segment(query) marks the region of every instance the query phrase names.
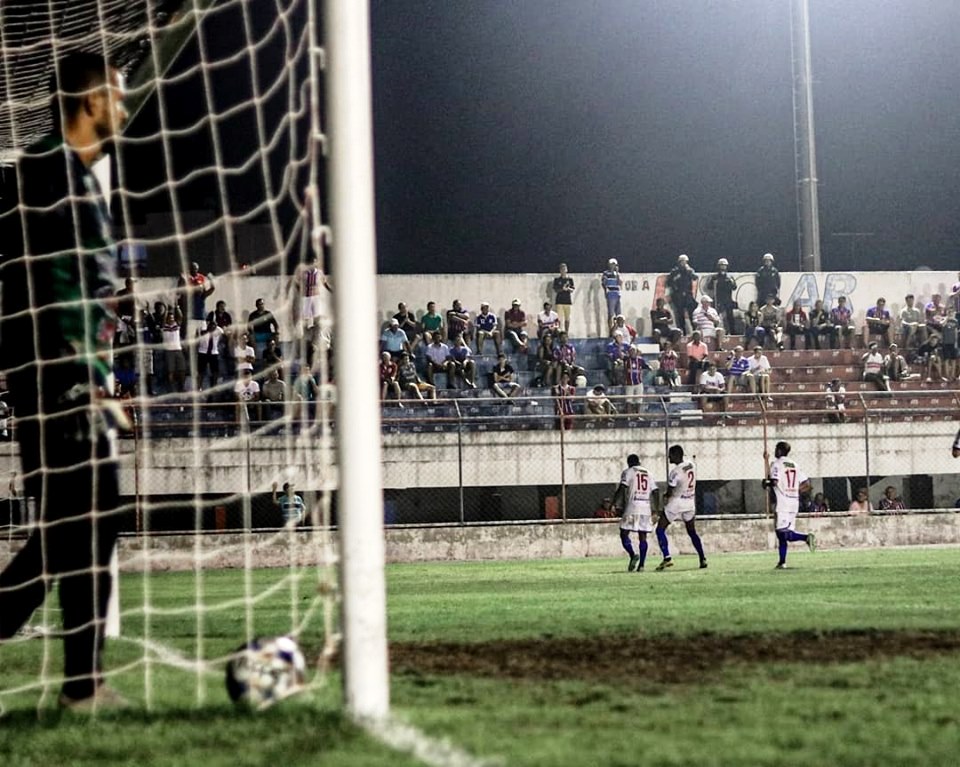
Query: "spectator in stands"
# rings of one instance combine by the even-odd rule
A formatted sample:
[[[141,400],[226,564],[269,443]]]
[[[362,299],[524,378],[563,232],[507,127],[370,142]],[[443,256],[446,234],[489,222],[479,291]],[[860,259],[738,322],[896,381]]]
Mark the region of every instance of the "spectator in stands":
[[[706,369],[709,353],[709,348],[706,343],[701,340],[701,331],[695,330],[686,346],[687,368],[687,377],[686,384],[694,388],[695,392],[700,379],[701,373]]]
[[[702,295],[699,306],[693,311],[692,318],[694,330],[698,332],[704,343],[708,345],[713,339],[718,350],[722,351],[725,338],[725,333],[721,323],[721,318],[716,309],[712,307],[712,299],[706,295]]]
[[[288,399],[286,385],[280,377],[280,370],[277,366],[269,370],[268,375],[261,388],[262,415],[268,420],[274,420],[283,416],[284,402]]]
[[[410,312],[404,302],[398,302],[398,312],[392,318],[397,320],[400,328],[406,335],[408,342],[410,352],[414,353],[422,338],[422,334],[420,326],[414,314]]]
[[[115,310],[117,321],[114,339],[114,345],[120,347],[132,345],[136,340],[135,323],[139,314],[136,302],[135,287],[135,280],[128,276],[125,281],[125,287],[115,293],[116,306]]]
[[[846,302],[846,296],[840,295],[837,299],[837,306],[830,311],[831,329],[831,348],[852,348],[852,339],[856,329],[852,321],[852,313]]]
[[[248,315],[248,333],[253,346],[256,360],[255,365],[258,370],[263,370],[265,366],[264,361],[264,353],[269,342],[279,340],[279,324],[273,314],[265,308],[264,299],[258,298],[255,303],[255,310]]]
[[[551,303],[548,301],[543,303],[543,311],[537,315],[537,338],[541,340],[545,333],[553,334],[559,331],[560,319],[558,314],[552,307]]]
[[[519,353],[528,353],[528,337],[526,329],[527,322],[526,313],[522,310],[520,299],[514,298],[511,307],[505,314],[504,331],[504,337],[512,342]]]
[[[726,387],[724,376],[717,369],[716,363],[711,360],[708,363],[705,370],[701,373],[698,384],[699,392],[702,396],[701,401],[701,409],[705,402],[710,402],[723,403],[724,399],[723,395]]]
[[[733,354],[728,356],[726,368],[727,370],[727,393],[733,393],[735,389],[743,390],[749,388],[749,380],[746,376],[750,365],[749,358],[744,356],[744,350],[742,346],[738,345],[734,349]]]
[[[802,307],[801,302],[798,300],[793,303],[792,308],[786,313],[784,321],[785,331],[790,340],[790,350],[796,350],[796,340],[798,336],[803,336],[804,340],[804,349],[809,349],[813,348],[812,336],[808,316]]]
[[[618,411],[607,395],[603,385],[598,384],[586,393],[585,398],[585,409],[587,414],[601,416],[609,416],[616,415]]]
[[[181,338],[189,337],[194,338],[206,327],[206,320],[205,299],[215,291],[215,286],[212,280],[212,275],[207,276],[200,272],[198,263],[191,262],[188,274],[181,274],[178,280],[178,305],[186,322],[181,325]]]
[[[888,353],[884,358],[883,367],[883,375],[889,381],[895,382],[905,380],[909,377],[909,369],[905,359],[899,352],[899,348],[896,343],[892,343],[889,348]]]
[[[462,336],[465,342],[469,342],[472,338],[472,330],[470,320],[469,312],[464,309],[459,299],[454,299],[452,306],[446,313],[446,317],[447,337],[449,341],[455,342],[458,336]]]
[[[152,313],[145,313],[146,338],[151,346],[151,353],[153,364],[153,382],[148,384],[148,391],[152,394],[158,393],[158,389],[163,388],[168,381],[168,373],[166,365],[166,353],[162,329],[166,322],[167,306],[164,301],[156,301]]]
[[[876,300],[876,305],[866,310],[866,320],[868,336],[876,335],[880,337],[884,345],[888,348],[892,342],[892,324],[890,312],[886,307],[885,298],[881,297]]]
[[[610,323],[610,334],[614,337],[623,345],[631,344],[635,341],[637,334],[636,328],[626,323],[624,316],[621,314],[617,314]]]
[[[208,323],[212,319],[219,327],[225,330],[233,324],[233,318],[226,306],[226,302],[222,300],[218,300],[215,305],[215,309],[207,314],[206,319]],[[262,305],[262,299],[259,299],[257,303]]]
[[[557,371],[561,377],[565,372],[572,381],[576,382],[578,378],[585,375],[585,369],[577,365],[577,354],[575,346],[569,340],[566,333],[560,333],[554,352],[554,361],[556,364]]]
[[[868,491],[865,487],[857,490],[854,500],[851,503],[849,507],[850,512],[859,514],[872,512],[873,508],[868,497]]]
[[[953,283],[951,291],[948,295],[949,307],[949,311],[952,315],[954,319],[960,322],[960,281]],[[958,273],[958,278],[960,278],[960,273]]]
[[[915,361],[923,367],[925,374],[925,378],[926,382],[938,381],[942,379],[941,354],[940,336],[936,333],[930,333],[927,339],[917,350]]]
[[[890,391],[883,374],[883,369],[884,357],[879,353],[877,342],[870,342],[868,346],[868,351],[862,356],[861,361],[862,371],[861,376],[863,381],[873,383],[879,391]]]
[[[644,390],[644,371],[649,370],[649,366],[644,358],[640,353],[637,346],[631,345],[628,349],[627,355],[624,361],[624,375],[626,402],[625,411],[639,413],[642,405],[642,397]]]
[[[607,497],[602,499],[599,507],[594,511],[593,518],[611,519],[615,519],[619,517],[616,511],[613,507],[611,498]]]
[[[744,345],[747,351],[750,349],[750,342],[753,341],[754,345],[765,346],[766,332],[761,325],[759,306],[756,301],[751,301],[744,315],[745,330],[744,337]]]
[[[905,299],[905,304],[900,313],[900,327],[901,343],[905,351],[923,343],[926,339],[926,326],[923,312],[915,304],[915,298],[913,294],[906,294]]]
[[[164,323],[161,330],[162,334],[165,366],[171,391],[180,392],[185,391],[186,365],[182,341],[182,330],[183,316],[179,305],[171,305],[167,310]]]
[[[671,388],[677,388],[680,384],[678,369],[679,360],[679,356],[674,347],[668,344],[661,352],[659,358],[659,367],[656,375],[658,380]]]
[[[252,373],[254,369],[255,361],[255,353],[253,348],[249,343],[249,337],[247,333],[242,333],[238,339],[233,349],[233,356],[235,364],[235,368],[238,378],[243,371],[249,370]]]
[[[408,339],[404,331],[400,329],[398,320],[395,318],[390,318],[387,328],[383,332],[380,339],[380,348],[381,352],[386,352],[397,361],[403,352],[410,350]]]
[[[958,325],[956,320],[952,315],[947,317],[944,323],[941,335],[941,355],[943,362],[943,370],[942,375],[948,381],[956,380],[957,376],[958,344]]]
[[[713,276],[711,287],[713,292],[714,306],[721,316],[723,326],[728,334],[733,334],[736,328],[735,319],[735,311],[737,304],[734,295],[736,291],[736,280],[728,274],[729,261],[725,258],[720,258],[717,263],[717,273]]]
[[[280,346],[276,340],[271,338],[268,342],[263,354],[261,370],[267,370],[278,369],[280,379],[284,380],[282,351]]]
[[[766,298],[765,303],[759,308],[759,317],[760,325],[764,332],[764,340],[773,342],[778,350],[783,350],[784,347],[782,339],[783,329],[783,321],[782,312],[775,302],[777,300],[771,295]]]
[[[774,265],[774,256],[770,253],[765,253],[762,258],[762,263],[755,275],[755,283],[757,291],[758,300],[761,304],[765,303],[768,297],[773,297],[775,304],[779,305],[780,300],[779,295],[781,280],[780,274],[778,270]]]
[[[554,386],[559,381],[558,364],[555,358],[555,350],[554,335],[547,333],[541,338],[537,353],[537,370],[538,378],[535,385],[542,387]]]
[[[430,400],[436,400],[436,387],[429,383],[422,381],[417,372],[412,356],[409,352],[403,352],[398,367],[398,372],[397,376],[401,391],[406,391],[415,399],[423,401],[425,393]]]
[[[658,297],[655,302],[655,307],[650,310],[650,315],[653,337],[661,348],[667,343],[676,343],[679,339],[680,333],[678,329],[674,327],[672,314],[665,304],[665,299],[662,297]]]
[[[294,486],[290,483],[284,483],[283,488],[283,494],[278,497],[277,492],[278,485],[275,481],[272,486],[272,501],[280,510],[285,526],[294,527],[304,519],[306,507],[301,496],[295,493]]]
[[[616,386],[623,385],[624,381],[624,360],[627,354],[631,344],[621,342],[621,336],[611,334],[605,348],[605,356],[606,360],[608,377],[612,385]]]
[[[576,395],[576,389],[570,382],[569,374],[564,372],[560,376],[559,382],[552,389],[552,393],[555,399],[555,406],[558,417],[558,427],[562,430],[569,430],[573,428],[574,403],[574,399]]]
[[[601,283],[604,293],[607,310],[607,321],[608,325],[615,316],[621,313],[621,294],[623,283],[620,273],[617,259],[612,258],[608,260],[607,268],[602,273],[600,277]]]
[[[262,420],[260,408],[260,386],[252,377],[252,367],[242,369],[234,387],[236,407],[236,423],[243,423],[245,418],[247,422]],[[251,412],[251,405],[256,405],[255,411]]]
[[[442,341],[442,330],[436,330],[433,334],[431,343],[426,347],[425,352],[426,360],[425,373],[426,381],[432,385],[436,386],[435,377],[435,372],[442,372],[446,370],[450,351],[450,347]]]
[[[219,373],[220,369],[219,362],[221,343],[225,334],[223,328],[218,326],[212,315],[208,320],[206,328],[200,336],[198,343],[197,372],[197,389],[202,391],[205,376],[209,377],[209,384],[211,388],[215,387],[219,381]]]
[[[498,354],[497,362],[491,372],[491,387],[496,396],[503,398],[512,397],[521,391],[521,387],[514,379],[515,372],[513,368],[506,359],[506,355],[502,352]]]
[[[928,333],[940,333],[943,329],[947,314],[947,309],[941,302],[941,296],[938,292],[932,295],[932,300],[926,304],[924,310],[926,326]]]
[[[398,376],[399,370],[396,362],[388,351],[381,352],[381,359],[379,369],[381,388],[381,401],[386,401],[388,392],[392,393],[398,402],[399,406],[403,408],[402,399],[402,391],[399,384]]]
[[[420,323],[421,328],[425,340],[432,340],[435,334],[439,332],[443,340],[443,317],[436,310],[436,304],[432,301],[428,301],[426,313],[422,317]]]
[[[745,374],[750,392],[756,394],[756,393],[769,395],[770,391],[770,378],[771,366],[768,359],[759,345],[753,348],[753,355],[748,358],[749,364],[747,373]],[[769,396],[767,401],[772,402]]]
[[[828,340],[832,337],[832,331],[833,325],[829,313],[825,308],[822,300],[815,300],[814,306],[809,315],[810,333],[816,349],[822,349],[821,344],[823,338]]]
[[[845,400],[846,390],[842,382],[839,378],[834,378],[825,386],[827,408],[831,413],[831,421],[837,423],[841,423],[845,421]]]
[[[895,486],[888,486],[884,489],[884,493],[878,504],[878,509],[884,511],[890,511],[905,510],[906,506],[902,498],[897,495]]]
[[[692,313],[697,304],[694,298],[694,284],[698,276],[689,263],[688,255],[683,254],[678,257],[677,262],[667,277],[667,285],[670,290],[671,302],[673,306],[675,321],[682,334],[686,334],[687,320],[689,319],[691,331],[694,327]]]
[[[553,289],[555,296],[554,302],[564,326],[564,332],[569,332],[572,301],[572,294],[575,288],[574,281],[569,275],[567,266],[564,262],[559,265],[559,275],[553,281]]]
[[[450,348],[446,365],[448,388],[452,389],[456,388],[456,378],[461,378],[466,388],[476,389],[475,379],[476,367],[470,350],[463,335],[458,335],[455,340],[454,346]]]
[[[483,301],[480,305],[480,311],[477,315],[475,320],[476,338],[476,346],[477,354],[483,354],[483,347],[486,339],[490,338],[494,341],[496,352],[499,355],[502,349],[502,335],[498,326],[498,322],[496,314],[490,312],[489,302]]]
[[[816,493],[813,499],[811,513],[819,515],[830,512],[831,511],[828,500],[823,493]]]
[[[316,416],[316,404],[320,396],[320,388],[314,375],[306,365],[301,365],[297,371],[292,389],[294,406],[292,415],[295,421],[304,424],[312,424]]]

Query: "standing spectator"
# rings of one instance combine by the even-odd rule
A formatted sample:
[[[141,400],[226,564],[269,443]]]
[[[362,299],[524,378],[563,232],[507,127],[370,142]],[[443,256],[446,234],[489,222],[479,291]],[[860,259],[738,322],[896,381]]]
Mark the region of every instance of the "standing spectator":
[[[153,362],[154,383],[160,385],[152,388],[152,393],[157,393],[168,384],[169,376],[166,365],[166,351],[164,343],[163,328],[166,323],[167,305],[164,301],[155,301],[153,311],[148,315],[147,324],[147,330]]]
[[[941,296],[938,292],[932,295],[932,300],[926,304],[924,310],[926,326],[928,333],[938,333],[942,331],[946,320],[947,310],[945,306],[941,303]]]
[[[819,299],[815,301],[814,306],[809,315],[810,329],[810,334],[816,349],[821,349],[821,339],[832,339],[833,326],[829,312],[824,308],[823,301]]]
[[[559,265],[559,274],[553,281],[553,289],[555,296],[554,305],[555,303],[559,315],[563,322],[564,328],[564,332],[569,332],[572,301],[572,293],[575,289],[574,280],[569,276],[567,266],[564,262]]]
[[[734,349],[733,355],[727,358],[727,393],[733,393],[735,388],[743,390],[749,388],[749,379],[746,374],[750,371],[750,362],[749,358],[743,355],[744,348],[738,345]]]
[[[603,385],[598,384],[585,394],[585,408],[587,413],[591,415],[602,415],[609,416],[616,415],[618,411],[610,400]]]
[[[410,350],[408,340],[406,335],[399,327],[399,321],[395,318],[390,318],[387,328],[383,332],[380,339],[380,348],[381,352],[387,352],[395,359],[399,359],[402,353]]]
[[[948,297],[950,305],[949,309],[954,319],[960,322],[960,281],[956,281],[952,286]],[[958,273],[958,278],[960,278],[960,273]]]
[[[585,370],[576,364],[577,360],[577,354],[574,345],[569,341],[566,333],[560,333],[559,339],[554,352],[554,359],[558,371],[560,375],[566,373],[571,380],[575,382],[581,376],[585,376]]]
[[[264,417],[268,420],[274,420],[283,416],[283,406],[288,398],[286,385],[279,375],[279,367],[270,369],[267,379],[261,387],[261,399]]]
[[[179,292],[179,305],[184,318],[188,321],[181,327],[181,337],[186,338],[188,333],[191,338],[197,337],[206,326],[205,299],[215,291],[215,286],[212,280],[212,275],[207,276],[200,272],[199,264],[191,261],[188,274],[181,274],[178,282]]]
[[[905,299],[905,304],[900,313],[900,324],[901,344],[905,350],[913,348],[926,340],[926,327],[923,312],[915,304],[915,298],[913,294],[906,294]]]
[[[436,333],[440,333],[442,341],[443,335],[443,316],[436,311],[436,304],[432,301],[428,301],[426,313],[421,317],[420,324],[425,341],[428,342],[433,339]]]
[[[884,495],[880,500],[878,504],[878,509],[884,511],[892,511],[905,510],[906,506],[902,498],[897,495],[895,486],[887,486],[884,491]]]
[[[224,358],[229,357],[229,335],[233,322],[232,316],[227,309],[225,302],[221,300],[216,302],[214,311],[207,313],[207,324],[212,318],[217,326],[223,330],[223,334],[219,337],[219,357]]]
[[[475,362],[463,336],[459,335],[455,340],[454,346],[450,348],[446,366],[448,389],[456,388],[455,384],[457,377],[460,377],[468,388],[475,389]]]
[[[281,380],[284,378],[283,371],[283,360],[281,348],[275,339],[270,339],[263,353],[262,364],[262,370],[270,371],[276,369]]]
[[[693,328],[698,331],[702,339],[707,342],[711,339],[716,339],[716,348],[722,352],[725,336],[719,313],[711,306],[712,300],[708,295],[703,295],[700,300],[700,304],[694,311],[692,316]]]
[[[379,369],[381,388],[381,401],[386,401],[388,391],[394,395],[400,407],[403,408],[402,399],[402,392],[399,383],[398,377],[399,371],[397,363],[391,356],[389,352],[385,351],[381,353]]]
[[[115,293],[117,324],[114,345],[122,347],[134,344],[136,340],[135,322],[138,314],[135,291],[135,280],[128,276],[125,281],[125,287]]]
[[[849,512],[861,514],[873,512],[873,507],[869,500],[867,488],[864,487],[857,490],[854,500],[850,503]]]
[[[299,524],[303,521],[305,514],[305,505],[301,496],[295,493],[294,486],[290,483],[284,483],[283,488],[283,494],[278,497],[277,492],[278,484],[274,482],[272,488],[272,501],[280,510],[285,526],[293,527]]]
[[[862,373],[862,380],[873,383],[879,391],[889,391],[886,381],[883,375],[883,365],[884,361],[883,357],[878,350],[878,346],[876,342],[869,342],[868,351],[861,357]]]
[[[682,253],[667,277],[667,285],[670,290],[671,299],[676,324],[682,334],[686,334],[687,320],[689,319],[691,331],[694,327],[692,313],[697,304],[694,298],[694,284],[698,276],[689,263],[689,257]]]
[[[162,343],[164,351],[165,367],[167,371],[168,381],[172,391],[183,393],[185,389],[186,365],[182,341],[182,329],[183,317],[179,306],[173,304],[167,311],[164,323],[161,330],[163,339]]]
[[[294,289],[299,297],[299,307],[300,322],[303,329],[310,332],[305,334],[306,337],[313,336],[316,341],[319,330],[319,322],[322,312],[320,297],[320,290],[321,286],[330,291],[331,289],[326,277],[320,269],[317,257],[314,253],[309,259],[307,263],[298,265],[292,280]]]
[[[571,430],[573,427],[574,405],[574,399],[576,395],[576,389],[570,382],[569,374],[565,373],[561,373],[559,381],[552,389],[552,393],[555,399],[555,407],[558,418],[558,426],[560,430]]]
[[[748,371],[745,375],[751,393],[765,395],[769,395],[770,391],[770,378],[771,366],[768,359],[759,346],[753,348],[753,355],[748,358],[749,362]],[[768,398],[768,402],[772,403],[772,399]]]
[[[734,310],[738,307],[734,295],[736,291],[736,280],[729,275],[727,270],[729,264],[727,258],[720,258],[717,263],[717,271],[712,280],[712,287],[715,307],[722,317],[723,324],[728,334],[734,333],[736,327]]]
[[[554,336],[548,333],[541,338],[537,353],[537,367],[538,379],[536,385],[543,387],[550,387],[559,381],[558,364],[555,358],[555,351]]]
[[[779,304],[780,299],[779,293],[781,285],[781,279],[779,271],[774,265],[774,256],[770,253],[765,253],[762,258],[762,263],[755,275],[755,283],[757,291],[758,301],[761,305],[766,302],[768,297],[773,297],[774,303]]]
[[[674,338],[675,333],[679,335],[679,331],[674,327],[672,314],[665,304],[665,299],[662,297],[658,297],[655,302],[655,307],[650,310],[651,325],[654,338],[662,348],[665,343],[675,343],[678,339]]]
[[[942,379],[941,353],[940,336],[936,333],[930,333],[926,341],[917,349],[915,362],[923,366],[925,373],[925,378],[926,382],[930,382]]]
[[[958,327],[956,319],[952,316],[948,316],[944,323],[941,338],[943,369],[942,375],[946,380],[951,381],[957,379],[958,339]]]
[[[615,386],[623,385],[624,379],[624,359],[631,345],[628,343],[622,343],[617,335],[611,335],[606,345],[605,352],[608,376],[611,384]]]
[[[610,326],[610,334],[618,340],[623,345],[627,345],[631,344],[635,341],[637,334],[636,328],[626,323],[623,314],[614,316]]]
[[[657,378],[671,388],[675,388],[680,385],[678,369],[679,356],[673,346],[668,344],[661,352],[659,358],[659,367],[657,371]]]
[[[544,302],[543,307],[543,311],[537,315],[537,336],[540,340],[545,333],[555,333],[559,330],[560,320],[558,313],[554,310],[549,302]]]
[[[242,424],[245,418],[247,422],[262,420],[260,406],[260,387],[258,383],[252,376],[252,368],[244,368],[234,386],[236,409],[236,422]],[[256,404],[256,418],[252,417],[250,406]]]
[[[298,369],[292,388],[294,401],[292,416],[295,422],[308,425],[313,423],[316,416],[315,409],[320,396],[320,388],[314,375],[306,365],[301,365]]]
[[[709,347],[701,339],[701,335],[699,331],[694,331],[691,336],[691,340],[686,344],[687,368],[687,385],[696,388],[699,382],[701,374],[706,368],[709,352]]]
[[[458,336],[462,336],[465,342],[469,342],[472,337],[472,331],[470,321],[469,312],[464,309],[459,299],[454,299],[451,308],[447,310],[446,317],[447,337],[449,341],[455,342]]]
[[[214,388],[219,383],[219,362],[221,342],[225,333],[212,317],[208,320],[206,329],[201,333],[198,343],[197,372],[197,389],[202,391],[205,374],[209,377],[210,388]]]
[[[514,379],[514,370],[507,360],[505,354],[499,351],[497,362],[491,372],[491,387],[493,391],[498,397],[505,398],[512,397],[519,392],[521,387]]]
[[[256,359],[254,350],[249,341],[249,335],[243,332],[238,339],[233,351],[233,356],[235,364],[235,369],[238,376],[247,371],[253,372]]]
[[[876,300],[876,305],[866,310],[866,320],[868,336],[876,335],[880,336],[887,349],[892,342],[892,333],[891,316],[889,311],[886,307],[885,298],[881,297]]]
[[[528,348],[527,342],[528,338],[526,328],[527,320],[525,312],[521,309],[521,303],[519,299],[515,298],[512,302],[511,308],[505,314],[504,333],[504,337],[515,345],[517,351],[521,353],[528,353]]]
[[[785,314],[785,330],[790,339],[790,350],[796,350],[796,338],[802,335],[804,338],[804,349],[811,349],[813,346],[812,336],[808,318],[806,313],[803,309],[800,300],[794,302],[792,309]]]
[[[750,342],[753,341],[755,346],[758,345],[762,347],[765,346],[766,332],[761,325],[760,311],[757,302],[751,300],[744,315],[745,330],[744,337],[744,345],[748,351],[750,348]]]
[[[780,308],[775,304],[775,299],[772,295],[767,297],[764,304],[760,307],[759,311],[760,325],[764,332],[764,340],[768,339],[773,341],[777,349],[783,350],[784,346],[782,341],[783,325],[782,314]]]
[[[852,322],[852,313],[846,302],[846,297],[842,295],[837,297],[837,306],[830,311],[831,329],[831,349],[841,348],[852,348],[852,338],[855,332],[855,327]]]
[[[403,352],[398,367],[398,382],[402,391],[407,391],[416,399],[423,401],[425,392],[429,399],[436,400],[436,387],[429,383],[422,381],[417,373],[415,364],[409,352]]]
[[[498,326],[497,316],[489,310],[489,303],[485,301],[480,303],[480,311],[477,315],[475,322],[476,334],[476,346],[477,354],[483,354],[483,347],[484,343],[487,338],[492,338],[495,345],[496,353],[499,355],[502,349],[502,336]]]
[[[899,346],[895,343],[891,343],[889,349],[888,354],[884,357],[883,368],[883,374],[886,379],[895,382],[905,380],[909,377],[909,369],[905,359],[899,352]]]
[[[649,366],[636,346],[630,345],[624,363],[624,375],[626,402],[625,411],[639,413],[642,405],[642,396],[644,392],[644,371],[649,370]]]
[[[607,322],[609,324],[613,317],[621,313],[621,294],[623,282],[620,273],[617,259],[613,258],[608,260],[607,268],[601,275],[601,284],[604,292],[607,310]]]
[[[427,382],[436,387],[435,376],[435,372],[444,372],[447,368],[450,349],[448,345],[442,342],[442,331],[438,330],[433,333],[433,341],[425,348],[426,362],[425,373]]]
[[[826,386],[826,400],[827,408],[831,411],[831,421],[841,423],[845,421],[845,400],[846,390],[842,382],[839,378],[833,378]]]
[[[264,369],[263,360],[264,352],[270,340],[279,341],[279,325],[271,312],[265,309],[264,299],[258,298],[255,303],[255,310],[248,315],[248,329],[249,337],[252,341],[257,365],[260,369]]]
[[[699,393],[703,396],[701,400],[701,408],[703,407],[703,403],[707,401],[720,403],[724,402],[723,394],[726,387],[724,376],[718,371],[715,363],[712,360],[707,363],[706,369],[701,374],[698,383],[698,387]]]
[[[422,338],[421,328],[413,313],[408,310],[405,302],[398,302],[398,312],[392,317],[397,320],[400,328],[406,334],[411,354],[414,353]]]

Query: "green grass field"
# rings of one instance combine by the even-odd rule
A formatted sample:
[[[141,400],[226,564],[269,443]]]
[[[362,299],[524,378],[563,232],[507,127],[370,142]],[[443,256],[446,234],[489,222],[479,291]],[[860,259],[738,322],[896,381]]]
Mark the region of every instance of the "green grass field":
[[[960,674],[960,549],[938,549],[805,552],[799,546],[791,555],[792,570],[775,572],[773,554],[716,556],[702,572],[688,556],[669,572],[626,573],[624,559],[602,559],[391,566],[388,571],[393,706],[395,713],[433,738],[445,739],[478,758],[508,765],[955,765],[960,755],[960,710],[955,703]],[[5,765],[402,765],[422,763],[392,750],[343,720],[336,675],[310,699],[296,698],[259,715],[233,710],[219,678],[153,665],[154,710],[104,715],[93,722],[46,706],[38,717],[36,691],[1,698],[7,715],[0,722],[0,757]],[[0,684],[5,690],[38,677],[44,660],[42,640],[0,647]],[[209,657],[232,650],[243,637],[244,611],[236,607],[204,613],[204,656]],[[197,652],[195,617],[163,614],[151,617],[153,636],[189,657]],[[143,699],[144,676],[137,645],[115,640],[107,650],[110,669],[133,665],[113,682],[134,699]],[[194,604],[192,575],[152,575],[153,603],[161,608]],[[284,631],[292,597],[285,590],[257,607],[257,632]],[[242,594],[239,572],[211,572],[204,575],[204,591],[211,606]],[[139,602],[142,585],[135,577],[123,580],[125,609]],[[256,588],[265,589],[286,573],[282,571],[257,572]],[[143,620],[134,615],[125,620],[125,633],[137,634]],[[54,640],[46,663],[55,672],[61,648]],[[197,689],[204,691],[205,703],[196,705]]]

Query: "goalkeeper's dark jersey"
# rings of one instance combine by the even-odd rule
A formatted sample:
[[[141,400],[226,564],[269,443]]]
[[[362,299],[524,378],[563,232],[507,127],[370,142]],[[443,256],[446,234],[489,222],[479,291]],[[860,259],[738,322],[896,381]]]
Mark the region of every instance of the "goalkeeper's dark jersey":
[[[50,136],[27,149],[17,164],[16,185],[5,190],[0,278],[2,282],[2,323],[0,327],[0,365],[6,371],[11,397],[18,415],[50,414],[70,408],[88,399],[94,388],[106,384],[110,371],[110,350],[116,322],[110,301],[115,287],[116,252],[112,237],[110,214],[96,178],[59,136]]]

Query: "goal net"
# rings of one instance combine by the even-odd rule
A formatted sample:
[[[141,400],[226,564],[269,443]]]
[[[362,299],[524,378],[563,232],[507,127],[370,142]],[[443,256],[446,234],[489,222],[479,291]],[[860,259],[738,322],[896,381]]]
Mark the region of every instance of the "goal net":
[[[2,158],[3,404],[10,421],[0,444],[7,497],[0,511],[0,661],[4,665],[0,708],[52,706],[63,689],[69,702],[106,683],[139,705],[154,709],[225,700],[224,669],[238,647],[258,637],[295,637],[311,668],[306,691],[327,685],[341,650],[342,569],[337,518],[346,509],[338,487],[337,434],[345,432],[333,378],[334,295],[326,272],[337,251],[329,218],[325,80],[319,0],[13,0],[0,6],[0,154]],[[103,56],[122,76],[83,81],[78,51]],[[116,119],[110,93],[124,87],[127,120]],[[374,545],[372,566],[382,580],[382,556]],[[97,646],[108,635],[99,669]]]

